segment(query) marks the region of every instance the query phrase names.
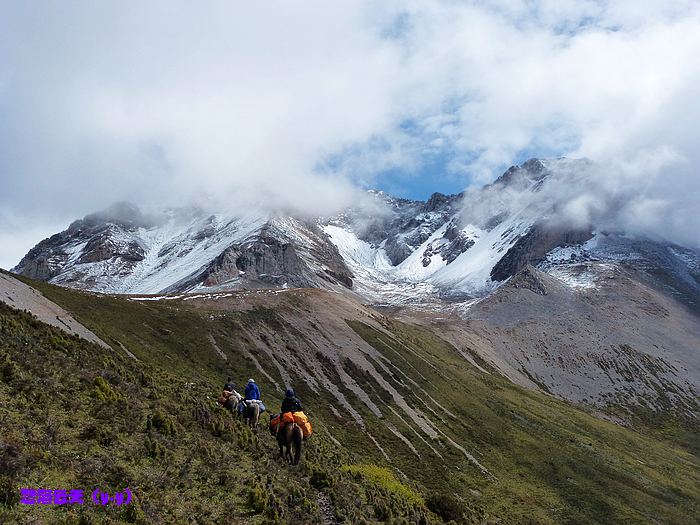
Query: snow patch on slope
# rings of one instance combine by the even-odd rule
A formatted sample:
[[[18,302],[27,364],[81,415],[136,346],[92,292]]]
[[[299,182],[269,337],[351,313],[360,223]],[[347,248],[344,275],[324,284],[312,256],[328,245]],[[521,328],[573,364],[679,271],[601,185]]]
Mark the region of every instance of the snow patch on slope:
[[[447,265],[447,263],[439,253],[434,253],[430,255],[428,264],[424,265],[424,255],[428,247],[444,241],[443,237],[447,228],[447,222],[432,234],[426,241],[407,258],[396,267],[395,272],[396,276],[410,281],[417,282],[425,280]]]
[[[521,236],[527,233],[533,221],[523,217],[518,216],[503,222],[488,232],[470,224],[465,230],[470,232],[475,239],[474,245],[456,258],[452,263],[434,275],[432,281],[437,285],[475,296],[482,296],[494,290],[500,284],[491,280],[490,274],[491,270]]]
[[[392,266],[382,245],[373,245],[360,239],[349,229],[334,225],[327,225],[322,228],[337,247],[346,263],[355,276],[356,290],[363,295],[373,297],[390,304],[420,303],[417,298],[423,295],[423,300],[440,297],[480,297],[492,291],[501,283],[491,281],[490,272],[493,267],[507,251],[532,226],[532,220],[517,216],[488,231],[471,224],[465,226],[460,231],[475,243],[449,263],[437,249],[448,240],[444,237],[450,221],[444,224],[397,266]]]
[[[397,274],[398,267],[393,267],[383,247],[373,245],[358,238],[354,232],[337,226],[327,225],[321,227],[336,246],[349,269],[354,273],[354,284],[353,289],[359,294],[380,305],[394,305],[422,303],[438,297],[439,291],[436,287],[427,282],[413,281]]]

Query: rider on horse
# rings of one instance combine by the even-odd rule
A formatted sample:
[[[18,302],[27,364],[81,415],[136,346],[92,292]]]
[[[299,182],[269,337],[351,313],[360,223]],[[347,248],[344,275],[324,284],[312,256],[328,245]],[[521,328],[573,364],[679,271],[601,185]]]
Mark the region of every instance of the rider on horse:
[[[231,411],[233,411],[237,404],[241,400],[241,396],[235,389],[235,385],[233,382],[231,377],[228,377],[226,382],[220,395],[218,399],[219,403],[226,408]]]
[[[260,392],[258,387],[254,380],[254,379],[250,378],[245,388],[244,395],[246,400],[260,400]]]
[[[264,412],[266,409],[265,405],[261,401],[260,391],[254,379],[249,379],[244,391],[244,395],[243,397],[244,401],[240,403],[239,407],[239,411],[242,413],[245,408],[250,401],[258,404],[260,408],[260,412]]]
[[[296,396],[294,391],[291,387],[286,390],[285,397],[281,405],[281,413],[292,412],[299,412],[303,410],[300,400]]]
[[[233,382],[231,377],[229,376],[223,388],[224,391],[235,392],[235,385]]]

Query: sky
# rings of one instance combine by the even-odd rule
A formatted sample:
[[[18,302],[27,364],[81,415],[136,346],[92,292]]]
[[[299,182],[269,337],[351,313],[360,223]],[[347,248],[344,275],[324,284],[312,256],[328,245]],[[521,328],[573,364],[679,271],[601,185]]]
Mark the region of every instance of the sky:
[[[587,212],[600,206],[597,199],[612,188],[632,200],[626,220],[677,242],[700,247],[695,217],[700,199],[700,103],[700,1],[617,0],[367,1],[244,2],[214,0],[205,5],[178,1],[63,2],[0,2],[0,267],[11,268],[37,241],[65,228],[72,221],[121,199],[151,206],[194,202],[232,210],[265,206],[325,215],[352,203],[362,188],[378,188],[401,197],[425,198],[435,191],[452,193],[489,183],[509,166],[533,157],[589,158],[602,167],[592,179],[601,189],[566,205]]]

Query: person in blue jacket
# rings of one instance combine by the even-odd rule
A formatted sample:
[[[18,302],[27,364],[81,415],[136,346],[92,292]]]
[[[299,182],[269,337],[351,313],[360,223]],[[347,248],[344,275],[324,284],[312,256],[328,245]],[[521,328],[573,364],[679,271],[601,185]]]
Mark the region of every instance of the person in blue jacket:
[[[251,400],[255,400],[259,402],[260,408],[260,412],[264,412],[266,409],[265,405],[260,401],[260,392],[258,387],[253,378],[249,379],[244,392],[244,397],[246,401]]]
[[[244,396],[246,400],[260,400],[260,394],[259,389],[253,378],[249,379],[244,392]]]

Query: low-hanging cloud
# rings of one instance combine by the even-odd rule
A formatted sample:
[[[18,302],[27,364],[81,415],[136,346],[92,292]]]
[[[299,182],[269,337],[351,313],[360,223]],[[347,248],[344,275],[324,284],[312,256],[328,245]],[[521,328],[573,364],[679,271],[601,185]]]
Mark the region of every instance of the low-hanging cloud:
[[[395,0],[286,3],[213,2],[204,7],[185,2],[53,3],[4,3],[0,11],[0,230],[6,237],[45,224],[47,229],[118,200],[168,204],[196,200],[236,209],[263,205],[325,215],[356,201],[356,187],[380,184],[382,171],[405,171],[408,185],[426,159],[441,155],[449,160],[445,176],[462,180],[465,187],[489,182],[507,165],[526,156],[581,156],[614,168],[598,180],[624,187],[629,209],[625,218],[658,234],[698,246],[700,241],[691,224],[698,199],[700,66],[700,7],[697,2],[561,1],[424,2]],[[596,198],[582,196],[569,202],[573,214],[595,210]],[[12,266],[20,253],[0,259],[0,266]],[[26,249],[38,240],[26,233]]]
[[[633,162],[593,162],[587,159],[553,159],[544,161],[544,170],[540,173],[538,163],[526,164],[532,171],[520,171],[513,177],[481,189],[473,188],[466,193],[461,218],[465,224],[475,224],[483,228],[491,228],[503,216],[517,217],[528,223],[543,221],[547,225],[562,226],[566,228],[623,233],[675,241],[686,246],[697,247],[697,233],[687,219],[695,214],[698,200],[691,195],[684,197],[678,196],[678,189],[667,187],[665,174],[682,160],[667,148],[642,154]]]

